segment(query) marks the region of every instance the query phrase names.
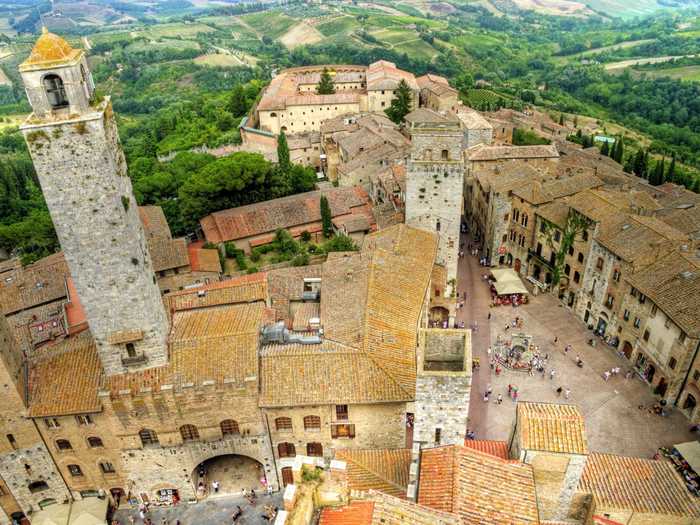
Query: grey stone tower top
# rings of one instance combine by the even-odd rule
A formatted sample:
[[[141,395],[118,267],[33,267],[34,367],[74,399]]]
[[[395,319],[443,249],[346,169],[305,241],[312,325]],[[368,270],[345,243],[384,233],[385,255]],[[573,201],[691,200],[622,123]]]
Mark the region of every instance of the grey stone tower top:
[[[93,84],[83,50],[74,49],[60,37],[44,31],[26,61],[19,66],[33,112],[20,128],[25,137],[59,240],[71,272],[104,368],[107,375],[124,373],[130,370],[166,365],[167,361],[167,336],[169,328],[134,196],[109,99],[95,100]]]

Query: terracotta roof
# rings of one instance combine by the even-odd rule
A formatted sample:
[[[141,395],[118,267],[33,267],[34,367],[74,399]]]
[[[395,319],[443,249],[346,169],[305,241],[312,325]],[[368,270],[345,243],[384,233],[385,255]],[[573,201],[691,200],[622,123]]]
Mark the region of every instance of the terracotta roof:
[[[379,401],[406,401],[410,396],[371,359],[360,351],[325,339],[321,344],[311,345],[294,344],[265,346],[261,351],[261,380],[259,405],[265,407],[297,406],[325,404],[346,404],[365,403]]]
[[[442,511],[456,514],[461,524],[498,525],[539,525],[533,470],[531,466],[517,461],[508,461],[474,449],[455,445],[422,450],[418,499],[419,504]]]
[[[517,406],[517,423],[520,441],[520,447],[524,449],[573,454],[588,454],[588,448],[585,433],[583,416],[575,405],[544,403],[519,402]]]
[[[208,241],[217,243],[272,233],[281,228],[289,228],[312,224],[321,221],[320,198],[323,194],[327,197],[333,217],[354,213],[371,216],[371,205],[366,191],[360,187],[346,187],[344,188],[332,188],[299,194],[240,207],[213,213],[200,220],[201,226]]]
[[[349,490],[363,491],[374,489],[401,498],[405,498],[409,479],[409,469],[411,461],[411,449],[405,449],[335,449],[335,459],[347,462],[347,474],[348,486]]]
[[[76,290],[72,277],[67,277],[66,282],[68,293],[68,300],[65,305],[66,320],[67,320],[69,334],[73,334],[88,328],[86,315]]]
[[[303,331],[309,329],[310,320],[314,318],[320,319],[320,303],[316,302],[305,302],[298,305],[294,312],[293,323],[292,329],[296,331]]]
[[[607,510],[623,510],[646,514],[655,514],[694,518],[700,518],[700,506],[697,501],[688,491],[682,479],[670,463],[663,461],[596,453],[592,453],[588,458],[577,490],[592,493],[597,513],[602,513]]]
[[[635,273],[627,278],[628,282],[647,296],[690,337],[700,338],[700,280],[700,263],[682,253],[673,251],[642,270]]]
[[[87,331],[76,336],[63,340],[51,349],[50,356],[33,364],[30,371],[30,400],[29,417],[55,416],[95,412],[102,410],[97,395],[102,375],[102,369],[92,336]]]
[[[190,268],[194,272],[211,272],[220,273],[222,272],[218,249],[208,249],[202,248],[204,241],[198,241],[189,245],[188,246],[188,252]]]
[[[172,385],[178,389],[191,384],[200,384],[205,381],[213,381],[219,384],[230,382],[243,386],[245,382],[257,378],[257,352],[259,332],[265,311],[264,302],[228,305],[174,313],[169,365],[126,374],[111,376],[105,379],[105,388],[115,395],[124,390],[130,390],[135,393],[147,387],[157,391],[164,385]]]
[[[373,501],[375,505],[371,525],[454,525],[457,521],[457,516],[451,513],[441,512],[419,504],[378,491],[370,490],[367,496],[368,500]]]
[[[253,302],[258,301],[266,301],[268,288],[267,283],[267,273],[262,272],[246,275],[172,293],[166,295],[164,299],[169,311],[175,311],[229,304]]]
[[[318,525],[371,525],[374,508],[374,502],[370,501],[354,500],[347,505],[340,507],[327,507],[322,509],[319,520]]]
[[[540,216],[544,219],[557,226],[564,229],[571,208],[561,201],[555,201],[539,206],[536,210],[536,215]]]
[[[149,237],[147,241],[153,267],[155,272],[184,267],[189,265],[189,259],[186,241],[184,238],[174,239],[159,237]]]
[[[62,38],[50,32],[44,27],[42,30],[42,34],[37,40],[28,58],[19,66],[20,71],[24,71],[37,68],[42,68],[55,67],[60,64],[74,62],[84,51],[74,49]]]
[[[0,307],[6,315],[50,302],[66,298],[66,293],[65,279],[70,273],[62,251],[35,262],[25,267],[5,272],[0,280]]]
[[[415,394],[417,330],[436,253],[436,239],[435,234],[401,224],[366,236],[361,254],[339,254],[329,258],[323,266],[321,298],[321,321],[324,328],[324,341],[319,345],[272,345],[263,347],[261,369],[261,406],[293,406],[324,403],[357,403],[412,400]],[[302,281],[300,273],[297,280],[300,288]]]
[[[172,238],[170,229],[162,208],[159,206],[146,205],[148,206],[139,206],[138,209],[139,215],[147,238],[150,237]]]
[[[559,154],[555,146],[551,145],[521,146],[494,146],[478,145],[467,150],[467,158],[471,161],[488,161],[506,159],[559,158]]]
[[[369,65],[366,72],[366,80],[367,90],[392,90],[397,88],[401,80],[405,81],[411,89],[418,90],[418,84],[415,77],[412,73],[398,69],[394,63],[388,61],[380,60]]]
[[[485,118],[477,111],[466,106],[460,106],[456,112],[457,116],[464,125],[466,129],[470,130],[479,129],[492,129],[493,127],[486,118]]]
[[[482,440],[472,440],[466,439],[464,443],[465,447],[477,450],[505,460],[509,460],[508,447],[506,441]]]
[[[451,112],[441,113],[435,111],[424,107],[419,107],[407,114],[403,119],[407,122],[430,123],[444,124],[442,123],[459,123],[460,121],[455,114]]]

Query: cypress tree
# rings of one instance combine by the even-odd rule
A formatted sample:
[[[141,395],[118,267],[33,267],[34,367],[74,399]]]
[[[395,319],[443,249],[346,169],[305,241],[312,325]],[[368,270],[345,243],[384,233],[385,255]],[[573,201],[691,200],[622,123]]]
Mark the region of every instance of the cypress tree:
[[[404,117],[412,110],[412,105],[413,93],[405,80],[401,80],[395,93],[395,96],[389,108],[384,111],[387,115],[394,123],[399,124],[403,121]]]
[[[564,121],[565,122],[563,113],[560,113],[559,121],[559,125],[564,125]]]
[[[601,148],[601,154],[606,156],[610,156],[609,145],[607,141],[605,142],[604,142]]]
[[[624,155],[624,148],[623,137],[618,137],[615,143],[614,148],[614,152],[612,157],[616,162],[621,163]]]
[[[675,170],[676,158],[674,153],[672,156],[672,158],[666,175],[666,179],[671,182],[676,182],[676,174]]]
[[[321,75],[320,81],[317,87],[317,94],[321,95],[334,94],[335,90],[333,82],[330,74],[327,68],[324,68]]]
[[[333,235],[332,220],[332,216],[330,207],[328,201],[326,197],[322,195],[320,198],[320,208],[322,223],[323,234],[325,238],[329,238]]]
[[[278,137],[277,151],[278,157],[278,164],[281,172],[285,175],[289,173],[291,166],[289,151],[287,140],[284,131],[281,131]]]
[[[642,163],[642,177],[648,180],[650,176],[649,169],[649,155],[648,150],[645,150]]]

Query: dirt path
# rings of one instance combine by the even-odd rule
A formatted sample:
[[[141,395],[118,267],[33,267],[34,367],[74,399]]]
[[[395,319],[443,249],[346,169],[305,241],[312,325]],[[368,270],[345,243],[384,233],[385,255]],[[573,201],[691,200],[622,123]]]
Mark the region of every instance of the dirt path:
[[[670,61],[675,59],[693,57],[699,56],[697,55],[681,55],[679,56],[672,56],[652,57],[636,59],[633,59],[622,61],[605,64],[604,69],[607,71],[613,72],[637,65],[661,63]]]

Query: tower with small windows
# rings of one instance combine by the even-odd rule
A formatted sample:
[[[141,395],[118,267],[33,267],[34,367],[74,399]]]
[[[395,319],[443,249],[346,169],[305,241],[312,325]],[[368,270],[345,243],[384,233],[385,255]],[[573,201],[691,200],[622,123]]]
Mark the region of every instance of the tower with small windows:
[[[407,130],[411,138],[411,152],[407,163],[405,216],[407,224],[431,231],[436,232],[438,236],[438,249],[436,262],[446,267],[447,281],[445,296],[449,297],[454,289],[456,282],[463,195],[463,185],[464,163],[462,153],[463,134],[459,119],[452,113],[440,113],[424,108],[419,108],[408,114],[405,118]]]
[[[97,98],[84,51],[72,48],[66,41],[44,30],[28,57],[19,68],[33,112],[21,126],[62,248],[71,272],[105,371],[109,375],[166,364],[168,323],[157,284],[120,143],[110,100]]]

